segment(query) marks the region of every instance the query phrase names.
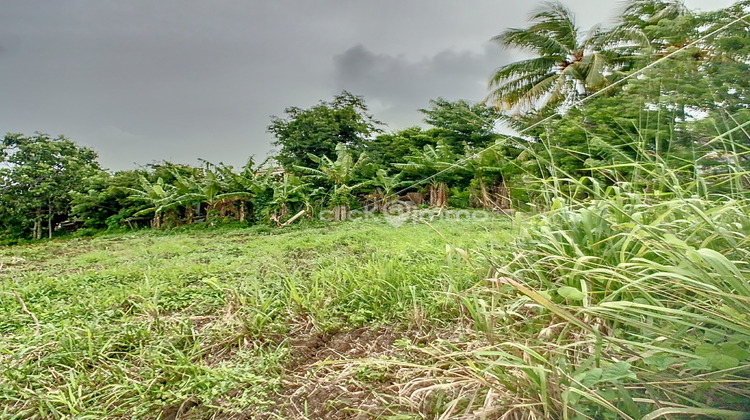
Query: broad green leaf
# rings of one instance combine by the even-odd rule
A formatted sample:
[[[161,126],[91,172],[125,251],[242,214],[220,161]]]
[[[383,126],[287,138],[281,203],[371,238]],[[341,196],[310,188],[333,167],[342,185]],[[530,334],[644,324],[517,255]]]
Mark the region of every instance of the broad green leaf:
[[[577,375],[573,378],[581,383],[584,387],[590,387],[600,382],[603,374],[603,368],[593,368]]]
[[[750,351],[748,351],[747,346],[741,346],[735,343],[726,343],[721,346],[721,354],[738,359],[739,360],[744,360],[750,358]]]
[[[564,298],[577,301],[581,301],[585,299],[586,295],[578,289],[568,286],[563,286],[557,289],[558,294]]]
[[[648,365],[655,367],[658,371],[663,371],[667,369],[671,366],[679,361],[677,358],[664,355],[657,355],[659,356],[654,356],[644,357],[643,362]]]
[[[747,335],[735,333],[730,336],[728,341],[732,343],[743,343],[747,344],[750,343],[750,335]]]
[[[696,359],[691,361],[684,366],[689,369],[704,370],[709,370],[712,368],[711,364],[707,358],[703,358]]]
[[[725,355],[721,353],[716,353],[706,357],[708,361],[712,368],[719,370],[730,369],[739,366],[740,361],[737,358]]]
[[[637,378],[636,374],[631,371],[631,364],[627,362],[618,362],[604,368],[604,370],[601,378],[601,382],[611,382],[616,383],[623,379],[631,379],[636,380]]]
[[[707,357],[718,352],[718,348],[710,344],[705,343],[698,345],[695,349],[695,354],[700,356]]]

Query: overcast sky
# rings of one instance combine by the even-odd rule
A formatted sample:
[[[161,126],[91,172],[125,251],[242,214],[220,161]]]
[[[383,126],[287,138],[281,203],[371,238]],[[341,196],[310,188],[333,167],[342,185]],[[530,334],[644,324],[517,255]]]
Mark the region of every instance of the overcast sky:
[[[198,157],[240,166],[251,154],[262,160],[269,152],[272,136],[265,131],[272,115],[282,116],[286,106],[310,107],[322,99],[327,100],[343,89],[364,97],[372,112],[392,130],[422,123],[417,109],[426,107],[430,98],[482,100],[487,93],[486,82],[492,70],[518,57],[490,43],[490,38],[508,27],[524,27],[530,12],[542,3],[533,1],[485,0],[214,0],[210,1],[164,0],[0,0],[0,132],[62,134],[99,152],[103,166],[113,169],[125,169],[161,160],[195,164]],[[622,3],[610,0],[570,0],[565,2],[575,13],[579,26],[585,30],[597,23],[610,24]],[[688,0],[689,8],[704,10],[730,6],[731,0]]]

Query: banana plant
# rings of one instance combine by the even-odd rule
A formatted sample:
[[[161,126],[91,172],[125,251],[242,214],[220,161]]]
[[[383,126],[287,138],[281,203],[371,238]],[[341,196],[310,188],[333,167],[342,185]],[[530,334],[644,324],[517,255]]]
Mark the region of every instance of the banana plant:
[[[495,146],[476,152],[470,149],[466,152],[468,157],[464,166],[474,177],[471,183],[472,187],[472,200],[474,204],[485,209],[509,209],[511,204],[508,181],[513,175],[517,175],[521,171],[513,161],[519,156],[519,149],[512,146],[508,139],[497,139]]]
[[[165,183],[162,178],[158,178],[156,182],[150,182],[144,175],[139,178],[140,188],[125,188],[130,194],[130,199],[144,203],[149,206],[133,215],[138,216],[153,213],[154,217],[151,223],[152,227],[157,229],[162,227],[163,222],[163,214],[169,212],[174,212],[180,203],[177,197],[177,189],[175,186]]]
[[[336,147],[337,159],[333,160],[326,156],[317,156],[309,154],[309,158],[318,164],[317,168],[294,166],[298,171],[307,174],[310,178],[332,184],[329,194],[329,203],[332,207],[335,221],[346,220],[350,206],[356,199],[353,195],[353,191],[369,183],[369,181],[355,183],[356,178],[367,165],[367,157],[363,151],[355,161],[350,151],[340,142]]]
[[[448,191],[448,182],[452,180],[457,176],[469,175],[468,169],[460,156],[456,155],[445,141],[440,138],[434,146],[427,144],[421,152],[408,156],[406,163],[397,163],[393,165],[405,173],[410,174],[421,180],[429,180],[428,191],[431,207],[447,207]]]
[[[404,173],[402,172],[395,175],[389,175],[385,169],[378,169],[374,178],[370,183],[376,187],[376,189],[366,197],[370,199],[374,202],[374,208],[376,212],[382,212],[386,208],[389,203],[398,198],[394,196],[397,188],[408,185],[409,181],[403,181]]]
[[[271,203],[272,212],[269,216],[274,222],[281,223],[291,211],[304,211],[310,217],[313,213],[313,202],[324,193],[324,188],[320,187],[314,188],[312,184],[305,181],[301,178],[292,174],[288,174],[280,180],[271,183],[270,185],[273,192]]]
[[[247,209],[246,202],[250,199],[266,190],[270,182],[274,181],[271,177],[269,172],[262,172],[261,170],[268,162],[268,158],[259,165],[255,165],[253,158],[251,157],[242,168],[240,172],[235,172],[232,166],[221,164],[216,165],[206,161],[206,168],[214,173],[223,192],[220,198],[222,203],[234,203],[239,202],[239,217],[240,221],[245,221]]]
[[[181,204],[187,206],[192,206],[196,203],[205,203],[207,207],[207,221],[224,205],[231,204],[244,199],[249,199],[254,195],[249,191],[241,191],[233,190],[230,180],[220,170],[213,169],[208,165],[203,171],[203,176],[199,179],[192,175],[188,177],[176,173],[172,174],[177,178],[176,184],[182,193],[176,200]],[[240,208],[239,219],[244,222],[245,215],[242,207]]]

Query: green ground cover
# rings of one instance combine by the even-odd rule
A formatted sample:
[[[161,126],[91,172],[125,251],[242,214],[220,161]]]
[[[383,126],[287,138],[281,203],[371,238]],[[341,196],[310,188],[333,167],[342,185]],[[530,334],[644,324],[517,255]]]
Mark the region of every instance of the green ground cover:
[[[450,329],[464,320],[460,295],[483,278],[486,269],[464,263],[464,250],[500,248],[508,244],[510,219],[496,217],[482,221],[437,221],[432,225],[407,223],[396,228],[382,220],[315,225],[283,230],[260,228],[191,229],[169,232],[144,231],[86,239],[63,240],[1,249],[0,294],[0,362],[0,412],[4,417],[85,418],[122,417],[201,418],[215,414],[227,417],[292,417],[301,400],[291,397],[292,377],[305,375],[315,361],[341,359],[327,350],[330,342],[362,350],[359,356],[374,356],[397,340],[406,346],[419,335]],[[359,383],[380,383],[386,373],[360,366]],[[312,395],[309,410],[326,411],[337,407]],[[39,322],[34,321],[11,293],[16,293]],[[366,348],[384,337],[386,341],[370,354]]]

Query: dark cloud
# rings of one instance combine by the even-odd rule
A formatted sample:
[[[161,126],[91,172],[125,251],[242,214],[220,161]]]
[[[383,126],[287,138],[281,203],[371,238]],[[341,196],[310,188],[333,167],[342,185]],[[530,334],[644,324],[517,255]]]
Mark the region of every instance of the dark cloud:
[[[364,95],[377,116],[395,127],[419,123],[421,117],[415,110],[426,106],[429,99],[439,97],[482,100],[490,71],[510,58],[486,42],[508,26],[523,26],[530,10],[540,3],[491,0],[456,1],[452,0],[285,0],[263,1],[217,0],[127,0],[4,1],[0,23],[0,132],[13,132],[63,134],[100,152],[103,165],[118,169],[162,159],[195,163],[198,157],[241,165],[250,154],[262,157],[269,151],[271,137],[265,130],[272,114],[281,114],[287,106],[308,107],[345,89]],[[608,22],[608,14],[618,8],[619,0],[568,0],[584,28],[598,21]],[[691,5],[725,6],[713,0],[691,0]]]
[[[410,59],[404,55],[396,56],[372,52],[363,45],[359,44],[334,57],[335,67],[335,86],[363,95],[371,105],[372,109],[379,118],[390,123],[391,128],[401,128],[419,123],[421,116],[416,110],[427,107],[429,100],[441,97],[448,99],[464,99],[478,101],[484,100],[487,89],[487,81],[491,71],[507,60],[504,53],[494,46],[487,44],[482,52],[444,50],[434,55],[417,60]]]

